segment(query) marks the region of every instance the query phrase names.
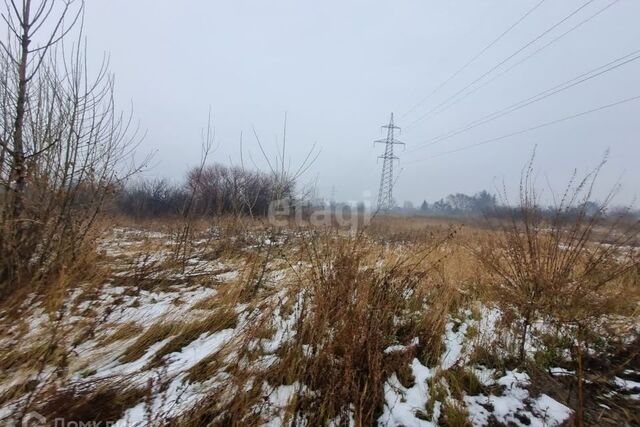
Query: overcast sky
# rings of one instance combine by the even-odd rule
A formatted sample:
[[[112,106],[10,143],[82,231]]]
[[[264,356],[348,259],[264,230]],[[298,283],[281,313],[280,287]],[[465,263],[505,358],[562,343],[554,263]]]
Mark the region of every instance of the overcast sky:
[[[109,51],[121,106],[133,103],[136,118],[148,133],[141,151],[157,151],[154,168],[146,175],[179,179],[189,167],[199,162],[201,133],[210,107],[219,147],[211,159],[225,163],[240,162],[239,135],[244,132],[244,146],[260,167],[266,167],[251,132],[253,127],[271,152],[276,150],[275,140],[282,137],[284,113],[288,113],[288,152],[295,167],[315,141],[323,152],[304,178],[305,183],[316,181],[320,195],[328,198],[334,185],[337,200],[361,200],[368,191],[374,200],[378,188],[381,165],[376,159],[384,148],[371,142],[383,136],[380,128],[394,111],[407,147],[400,155],[395,200],[435,200],[454,192],[472,193],[516,180],[536,143],[540,184],[561,188],[574,168],[584,172],[596,165],[608,147],[612,151],[601,180],[601,195],[620,178],[623,188],[618,200],[625,203],[640,195],[640,100],[455,153],[440,154],[608,104],[640,94],[640,59],[493,121],[423,149],[415,149],[433,138],[460,128],[469,123],[640,49],[640,0],[620,0],[586,23],[441,113],[416,121],[574,11],[588,0],[546,0],[508,34],[426,101],[415,106],[541,0],[427,0],[362,1],[244,0],[222,1],[188,0],[88,0],[85,27],[91,54],[97,60],[103,51]],[[614,0],[592,0],[589,5],[475,84],[480,85],[609,5]]]

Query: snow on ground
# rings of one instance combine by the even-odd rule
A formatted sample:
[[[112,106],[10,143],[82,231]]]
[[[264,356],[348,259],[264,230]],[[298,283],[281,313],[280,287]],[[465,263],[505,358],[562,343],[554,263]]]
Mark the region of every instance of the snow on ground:
[[[126,411],[123,417],[117,421],[116,426],[143,426],[153,421],[146,418],[150,412],[158,420],[178,416],[198,402],[201,391],[206,390],[203,384],[191,383],[186,380],[186,371],[208,356],[217,352],[235,335],[234,329],[228,329],[212,334],[204,334],[177,352],[171,353],[165,357],[168,363],[164,366],[144,373],[135,379],[141,386],[156,378],[172,378],[168,385],[163,385],[164,390],[156,388],[149,408],[149,402],[142,402]],[[154,354],[160,347],[150,349],[143,359],[148,362],[148,354]]]
[[[378,421],[379,425],[388,426],[420,426],[425,427],[437,425],[444,402],[432,402],[433,414],[426,414],[426,409],[429,398],[429,390],[428,381],[434,378],[438,371],[442,372],[457,366],[467,366],[469,353],[472,347],[467,335],[471,327],[484,326],[480,337],[475,338],[481,342],[492,339],[500,316],[499,311],[482,308],[480,319],[474,319],[469,311],[462,313],[463,320],[453,319],[446,324],[443,342],[446,346],[438,368],[426,368],[415,358],[411,364],[412,372],[415,378],[415,383],[409,390],[402,385],[394,373],[385,384],[385,405],[383,414]],[[496,380],[496,370],[479,367],[472,368],[473,373],[484,386],[498,385],[503,391],[501,395],[492,395],[464,396],[464,404],[469,414],[469,420],[475,426],[485,426],[497,421],[506,425],[525,426],[559,426],[573,414],[570,409],[545,394],[535,397],[531,397],[527,388],[530,384],[528,374],[511,370]],[[402,351],[404,346],[391,346],[385,351]]]
[[[432,422],[424,420],[419,418],[420,414],[424,414],[429,394],[427,382],[433,375],[433,371],[421,364],[419,360],[414,358],[411,364],[411,368],[415,379],[415,383],[411,388],[407,388],[402,385],[398,379],[395,373],[388,379],[384,387],[385,395],[385,400],[384,411],[378,421],[379,425],[388,426],[412,426],[431,427],[437,425]]]
[[[240,303],[234,308],[239,317],[236,327],[215,332],[205,332],[179,350],[165,355],[160,365],[150,364],[156,355],[175,336],[169,336],[149,345],[141,357],[126,364],[118,359],[139,334],[107,344],[101,343],[121,326],[132,322],[144,328],[163,322],[184,322],[200,319],[203,312],[193,309],[194,304],[212,297],[218,293],[217,285],[205,286],[191,283],[187,280],[201,276],[214,276],[218,284],[232,283],[240,277],[240,267],[221,260],[208,260],[195,252],[183,271],[170,271],[171,285],[160,289],[136,289],[112,282],[105,283],[94,299],[78,304],[79,312],[91,309],[104,319],[103,327],[96,336],[79,345],[75,352],[78,359],[72,364],[71,385],[115,378],[127,384],[142,387],[151,384],[151,395],[142,402],[136,403],[125,411],[117,426],[144,426],[165,418],[177,416],[193,407],[213,388],[224,388],[230,378],[228,373],[220,370],[202,383],[187,380],[188,371],[204,359],[219,352],[241,335],[248,321],[259,309]],[[482,366],[471,366],[469,360],[473,346],[495,340],[501,313],[495,309],[480,306],[477,317],[469,309],[447,322],[443,337],[444,351],[437,366],[425,367],[417,357],[411,361],[410,368],[415,381],[411,387],[404,387],[395,372],[385,381],[383,411],[378,420],[379,426],[408,426],[429,427],[438,425],[447,399],[452,399],[449,388],[439,375],[446,371],[463,367],[473,372],[483,386],[484,394],[462,396],[461,402],[474,426],[483,426],[497,422],[518,426],[558,426],[571,417],[573,411],[546,394],[532,395],[529,390],[531,381],[527,373],[516,371],[499,372]],[[278,288],[279,283],[288,278],[284,270],[268,271],[268,280],[274,291],[266,298],[277,303],[269,321],[274,331],[269,338],[256,339],[252,347],[261,354],[249,363],[257,371],[266,369],[279,361],[277,351],[295,337],[295,328],[303,307],[304,290],[293,296]],[[167,244],[171,242],[168,234],[115,228],[112,238],[99,244],[106,257],[121,261],[116,276],[122,278],[140,269],[161,265],[168,260]],[[264,404],[270,420],[264,425],[272,427],[286,425],[289,403],[302,393],[314,393],[295,381],[292,385],[263,386]],[[41,333],[50,320],[42,308],[35,306],[27,319],[28,332],[22,339],[28,339]],[[640,383],[616,376],[615,385],[632,399],[640,399]],[[383,350],[386,355],[411,352],[420,344],[416,338],[407,345],[395,344]],[[437,379],[439,385],[443,384],[449,395],[442,401],[431,401],[430,386]],[[0,377],[0,393],[16,384],[19,372],[12,376]],[[283,245],[283,238],[252,237],[262,245]],[[0,408],[0,422],[9,415],[16,402],[9,402]],[[573,376],[575,372],[553,367],[549,373],[555,376]],[[225,355],[225,361],[237,357],[232,351]],[[294,268],[303,270],[307,266],[300,261]],[[477,333],[472,340],[469,335],[473,329]],[[348,425],[355,425],[352,413]],[[343,425],[339,418],[332,424]],[[82,320],[81,316],[74,315],[73,320]],[[292,307],[285,313],[285,303]]]
[[[446,348],[446,352],[444,355],[442,362],[442,367],[445,369],[449,369],[458,362],[462,358],[463,346],[465,339],[465,334],[469,325],[467,323],[463,323],[458,330],[454,330],[454,323],[449,322],[446,326],[445,337],[444,341]]]
[[[615,377],[614,380],[615,385],[626,394],[628,395],[628,397],[634,400],[640,400],[640,382],[619,378],[621,377]],[[637,375],[638,374],[630,370],[628,370],[624,373],[628,374],[632,372]]]
[[[148,369],[147,365],[155,355],[173,337],[168,337],[148,346],[143,356],[129,363],[119,361],[120,355],[136,338],[139,334],[104,345],[103,340],[111,335],[122,325],[134,324],[146,328],[158,323],[197,320],[202,314],[191,308],[196,302],[215,296],[216,290],[209,287],[185,283],[161,289],[136,289],[130,286],[118,285],[106,282],[96,296],[77,305],[73,314],[67,312],[64,320],[71,326],[84,320],[82,315],[74,314],[92,311],[94,317],[102,320],[96,336],[78,345],[74,352],[68,386],[75,386],[88,382],[120,378],[126,383],[143,386],[151,379],[160,375],[174,378],[162,391],[162,402],[158,401],[159,395],[153,398],[153,404],[165,409],[154,413],[176,414],[195,398],[185,399],[191,388],[183,385],[184,373],[204,358],[217,351],[239,332],[230,328],[210,334],[203,334],[180,350],[164,357],[165,363],[160,368]],[[110,239],[100,242],[99,247],[105,257],[119,261],[114,277],[126,277],[137,272],[137,268],[166,262],[168,253],[163,247],[168,236],[164,233],[144,232],[128,229],[115,229]],[[219,283],[231,282],[239,275],[236,268],[216,260],[208,261],[195,257],[188,265],[184,275],[173,273],[173,279],[202,273],[213,274]],[[30,315],[26,320],[28,325],[27,332],[19,337],[24,342],[47,334],[52,318],[40,307],[25,300],[25,310],[30,309]],[[26,377],[30,373],[17,371],[0,374],[0,392],[19,383],[20,377]],[[121,425],[143,424],[140,415],[149,411],[142,411],[140,404],[126,412],[126,418],[131,421],[120,420]],[[16,406],[19,400],[0,405],[0,425]],[[66,298],[73,302],[82,292],[77,288]],[[15,345],[6,337],[2,344]],[[48,368],[39,378],[48,373]],[[145,246],[154,241],[155,245]],[[89,366],[80,370],[73,369]],[[73,305],[67,304],[67,309]]]
[[[551,427],[560,425],[571,416],[572,412],[569,408],[561,404],[545,394],[532,399],[527,388],[530,383],[529,376],[525,373],[514,371],[509,371],[494,383],[502,387],[502,395],[498,396],[494,395],[465,396],[464,400],[467,405],[471,422],[475,425],[488,425],[491,420],[508,425],[542,427],[547,426]]]
[[[286,417],[286,410],[291,401],[298,395],[308,392],[305,386],[298,383],[299,382],[295,382],[290,385],[283,385],[273,388],[266,385],[263,386],[265,395],[272,412],[270,419],[267,423],[264,424],[265,427],[275,427],[288,425]]]

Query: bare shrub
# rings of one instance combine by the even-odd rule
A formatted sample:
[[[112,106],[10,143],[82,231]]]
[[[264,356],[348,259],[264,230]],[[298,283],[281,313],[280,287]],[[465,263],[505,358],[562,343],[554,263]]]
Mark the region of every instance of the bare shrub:
[[[187,186],[195,191],[196,197],[194,209],[198,214],[211,216],[226,214],[260,216],[267,216],[269,209],[269,204],[278,196],[292,199],[294,183],[289,181],[283,189],[278,182],[272,175],[258,171],[252,172],[239,167],[229,167],[219,164],[213,164],[205,167],[202,171],[195,169],[188,173]]]
[[[487,290],[517,331],[518,337],[518,360],[524,362],[535,323],[544,319],[549,326],[548,334],[554,331],[572,337],[570,348],[577,372],[578,421],[582,422],[584,371],[584,353],[598,333],[593,333],[609,316],[629,311],[627,295],[629,288],[621,279],[638,264],[637,251],[629,245],[636,241],[639,231],[637,220],[630,221],[622,217],[614,218],[607,215],[607,209],[613,196],[613,191],[599,205],[591,202],[594,186],[603,163],[581,180],[572,180],[552,209],[543,209],[540,204],[540,196],[534,186],[533,157],[522,173],[519,206],[508,209],[510,213],[508,219],[493,223],[496,233],[493,238],[487,239],[478,253],[480,259],[494,276],[494,282]]]

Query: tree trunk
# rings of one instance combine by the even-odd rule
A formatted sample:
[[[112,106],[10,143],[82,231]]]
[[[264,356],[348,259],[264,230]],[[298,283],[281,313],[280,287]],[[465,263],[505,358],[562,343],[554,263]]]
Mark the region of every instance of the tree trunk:
[[[23,136],[25,113],[27,98],[27,67],[29,56],[30,34],[30,10],[31,0],[27,0],[24,4],[22,24],[21,47],[18,74],[18,88],[16,104],[16,115],[15,120],[12,152],[13,150],[13,176],[15,183],[13,187],[14,194],[12,212],[12,219],[17,221],[16,225],[16,229],[20,228],[19,220],[24,208],[24,196],[26,185],[26,175],[25,158]]]

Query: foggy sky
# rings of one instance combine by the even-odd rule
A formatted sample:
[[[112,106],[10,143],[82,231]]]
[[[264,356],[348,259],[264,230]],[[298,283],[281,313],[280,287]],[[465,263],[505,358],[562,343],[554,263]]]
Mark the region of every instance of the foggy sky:
[[[426,149],[411,151],[426,141],[636,50],[640,48],[640,0],[622,0],[535,56],[436,117],[408,127],[417,117],[432,109],[577,8],[587,0],[548,0],[519,26],[412,113],[407,112],[540,0],[439,0],[352,1],[254,0],[213,1],[197,0],[89,0],[86,7],[85,29],[91,58],[97,63],[103,51],[109,51],[119,105],[125,108],[132,102],[137,121],[148,132],[140,150],[156,152],[154,166],[146,175],[178,179],[200,159],[200,135],[210,107],[218,145],[211,161],[239,164],[239,135],[243,131],[246,163],[250,154],[259,167],[267,168],[252,133],[253,126],[270,152],[275,154],[277,138],[281,140],[284,114],[288,115],[287,146],[293,169],[316,141],[323,152],[302,181],[317,182],[319,195],[329,198],[334,185],[337,200],[376,199],[380,175],[382,146],[374,146],[372,140],[384,137],[380,128],[394,111],[403,130],[400,139],[408,145],[405,153],[400,150],[395,200],[435,200],[454,192],[474,193],[483,189],[494,190],[503,180],[513,185],[536,144],[539,183],[561,189],[575,167],[584,173],[597,164],[608,147],[612,152],[599,184],[600,197],[619,180],[624,186],[617,201],[625,204],[640,194],[640,169],[637,164],[640,153],[640,100],[462,152],[434,157],[441,153],[640,94],[640,60]],[[539,48],[612,1],[596,0],[578,14],[507,63],[505,67]]]

